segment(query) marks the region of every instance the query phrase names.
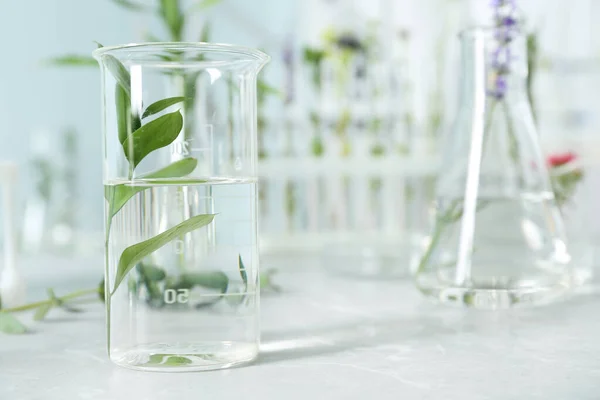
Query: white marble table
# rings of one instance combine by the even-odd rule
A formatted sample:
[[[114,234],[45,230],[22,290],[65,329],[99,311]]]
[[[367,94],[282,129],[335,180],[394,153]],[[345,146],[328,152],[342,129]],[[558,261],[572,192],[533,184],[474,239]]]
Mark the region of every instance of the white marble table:
[[[281,267],[277,279],[285,293],[263,297],[262,305],[263,341],[260,358],[253,365],[229,370],[199,373],[146,373],[121,369],[107,360],[105,349],[103,308],[99,303],[87,306],[84,314],[77,315],[55,312],[45,322],[31,323],[30,315],[22,316],[35,332],[19,336],[0,335],[0,400],[52,400],[275,399],[279,400],[314,399],[387,399],[484,400],[489,399],[600,400],[600,293],[592,290],[562,304],[543,308],[502,312],[480,312],[438,307],[428,303],[405,281],[359,281],[325,273],[315,262],[304,259],[282,267],[282,261],[266,260],[262,264]],[[96,285],[101,261],[81,262],[56,260],[41,262],[29,261],[30,295],[43,297],[43,288],[50,284],[59,292]]]

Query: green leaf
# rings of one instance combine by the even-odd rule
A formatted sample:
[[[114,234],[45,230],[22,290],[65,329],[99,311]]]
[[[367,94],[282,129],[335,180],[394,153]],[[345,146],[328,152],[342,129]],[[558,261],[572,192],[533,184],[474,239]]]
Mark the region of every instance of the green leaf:
[[[93,41],[97,46],[97,48],[103,48],[104,46],[104,45],[97,41]]]
[[[305,47],[303,51],[303,57],[305,61],[305,62],[317,65],[321,63],[326,54],[325,51],[318,49]]]
[[[183,289],[190,289],[194,286],[193,283],[174,278],[172,277],[168,277],[165,284],[165,290],[168,289],[172,289],[176,290]]]
[[[108,219],[110,220],[126,203],[126,202],[136,194],[148,188],[148,186],[131,186],[123,184],[113,186],[105,185],[105,198],[109,201],[109,206]]]
[[[167,98],[156,102],[147,107],[142,116],[142,119],[152,115],[156,114],[173,105],[184,101],[186,97],[170,97],[172,98]]]
[[[202,0],[190,7],[190,11],[194,12],[195,11],[199,11],[218,5],[223,0]]]
[[[200,38],[200,42],[209,42],[211,34],[211,26],[209,22],[206,22],[203,26],[201,31]]]
[[[163,294],[158,284],[161,281],[166,277],[166,274],[159,268],[152,266],[145,267],[142,263],[137,263],[136,268],[139,279],[146,289],[147,294],[147,298],[146,300],[149,305],[153,307],[160,307],[164,306],[164,301]],[[132,293],[132,283],[136,281],[130,277],[128,280],[128,290]],[[134,293],[138,291],[136,286],[136,290]]]
[[[121,184],[117,185],[105,185],[105,197],[109,204],[108,219],[111,219],[134,195],[147,189],[151,186],[139,185],[134,185]],[[153,172],[139,176],[138,179],[152,179],[175,178],[183,177],[193,172],[197,164],[197,159],[189,157],[172,163],[168,166]]]
[[[50,66],[67,66],[90,67],[97,67],[98,65],[97,61],[92,57],[82,55],[70,54],[60,56],[48,59],[44,61],[44,64]]]
[[[244,265],[242,260],[241,255],[238,255],[238,266],[241,278],[246,287],[247,287],[247,282],[248,282],[246,269]]]
[[[127,137],[122,144],[125,154],[131,165],[135,168],[147,155],[156,150],[169,145],[179,136],[183,126],[183,118],[179,110],[172,113],[166,114],[144,125]]]
[[[27,329],[17,318],[10,314],[5,312],[0,312],[0,332],[11,334],[22,334],[27,332]]]
[[[141,263],[137,264],[137,269],[140,274],[144,275],[145,278],[151,281],[161,281],[165,279],[166,275],[165,271],[157,266]]]
[[[192,362],[189,358],[181,356],[174,356],[166,354],[155,354],[150,356],[149,361],[144,365],[160,365],[175,366],[188,365],[192,363]]]
[[[195,169],[198,162],[196,158],[188,157],[177,161],[161,169],[145,174],[139,176],[138,179],[152,179],[175,178],[183,177],[192,173]]]
[[[189,358],[180,356],[170,356],[172,357],[168,357],[168,358],[164,364],[167,365],[173,366],[188,365],[192,363],[192,362]]]
[[[140,128],[141,126],[141,121],[138,115],[133,115],[131,111],[131,102],[128,94],[121,85],[117,84],[115,87],[115,103],[117,115],[118,136],[120,143],[123,143],[130,133]]]
[[[224,293],[227,291],[229,280],[226,274],[220,271],[214,271],[212,272],[192,272],[184,273],[180,275],[180,282],[184,283],[188,285],[205,287],[206,288],[217,289]]]
[[[105,285],[105,281],[103,278],[98,286],[98,294],[101,301],[104,302],[106,301]]]
[[[144,35],[144,39],[148,42],[164,42],[164,40],[162,40],[157,36],[151,33],[147,32]]]
[[[62,304],[62,300],[59,299],[55,294],[53,289],[48,287],[47,292],[49,298],[52,302],[52,304],[58,306]]]
[[[112,0],[114,3],[126,9],[133,11],[148,11],[150,8],[141,4],[137,3],[127,0]]]
[[[134,293],[137,294],[138,290],[138,284],[136,280],[131,278],[129,278],[128,281],[128,288],[130,293]]]
[[[152,238],[126,248],[121,255],[117,269],[114,286],[111,295],[115,293],[122,281],[136,264],[152,253],[178,237],[186,234],[209,224],[214,220],[214,214],[201,214],[193,217]]]
[[[171,34],[171,39],[174,41],[181,41],[182,37],[182,33],[184,24],[184,16],[182,15],[179,3],[179,0],[160,0],[160,14],[162,17]]]
[[[257,95],[259,96],[266,97],[267,95],[271,95],[282,96],[283,94],[280,90],[268,84],[263,80],[262,79],[258,79],[257,84]]]
[[[123,89],[126,93],[129,98],[131,97],[131,79],[130,74],[123,64],[116,58],[111,55],[104,55],[104,64],[111,73],[117,82]]]
[[[34,321],[39,321],[43,320],[51,309],[52,309],[53,305],[52,303],[46,303],[38,307],[33,317]]]
[[[264,291],[281,292],[281,288],[273,282],[272,277],[278,270],[272,269],[268,269],[270,270],[261,271],[260,278],[260,285],[261,293]]]

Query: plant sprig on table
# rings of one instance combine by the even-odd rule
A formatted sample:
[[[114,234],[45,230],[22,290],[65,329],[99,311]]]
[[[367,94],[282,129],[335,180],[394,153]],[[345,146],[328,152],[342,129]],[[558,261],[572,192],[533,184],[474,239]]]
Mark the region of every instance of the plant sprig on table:
[[[96,288],[84,290],[78,290],[60,297],[55,295],[53,289],[48,289],[48,294],[53,293],[47,300],[38,301],[11,308],[0,309],[0,332],[7,334],[24,334],[28,332],[28,329],[15,314],[35,310],[33,321],[43,321],[52,310],[57,308],[69,313],[80,313],[85,310],[77,307],[92,302],[104,301],[105,297],[105,285],[104,280]],[[280,292],[281,288],[273,282],[272,277],[278,270],[273,269],[269,269],[261,272],[260,281],[261,293],[268,292]],[[184,275],[183,279],[178,280],[178,284],[183,284],[188,285],[194,282],[188,282],[194,275]],[[215,285],[219,284],[219,278],[223,282],[222,278],[215,274],[213,281]],[[203,282],[209,282],[208,277],[202,277]]]

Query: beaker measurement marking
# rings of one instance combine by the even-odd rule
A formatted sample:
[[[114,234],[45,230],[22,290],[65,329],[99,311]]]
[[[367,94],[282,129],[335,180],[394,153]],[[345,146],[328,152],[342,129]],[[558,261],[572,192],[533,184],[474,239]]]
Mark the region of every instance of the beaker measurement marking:
[[[192,147],[192,143],[195,139],[187,139],[180,141],[173,142],[171,146],[173,155],[188,156],[192,153],[203,152],[212,152],[213,135],[214,129],[212,123],[203,125],[204,130],[204,134],[208,140],[208,146],[204,147]]]
[[[175,142],[171,145],[172,149],[172,154],[182,156],[188,156],[192,153],[205,152],[209,152],[212,150],[208,147],[192,147],[191,143],[192,143],[193,139],[186,139],[188,140]]]
[[[177,141],[172,144],[172,154],[177,155],[184,156],[188,156],[190,153],[189,145],[190,147],[190,142],[191,141],[188,140],[184,141]]]
[[[164,303],[169,304],[179,303],[184,304],[188,302],[189,298],[189,289],[177,289],[179,290],[172,289],[168,289],[164,291]]]

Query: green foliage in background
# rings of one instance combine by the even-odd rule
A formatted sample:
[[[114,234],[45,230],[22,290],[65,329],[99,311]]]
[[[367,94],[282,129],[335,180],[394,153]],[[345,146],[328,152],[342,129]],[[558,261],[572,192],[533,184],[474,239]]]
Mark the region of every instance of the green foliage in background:
[[[131,246],[124,250],[119,261],[116,280],[113,288],[108,291],[104,280],[94,289],[82,290],[58,297],[52,289],[48,289],[48,299],[11,308],[0,308],[0,332],[11,334],[27,333],[27,327],[14,316],[16,312],[35,310],[33,320],[42,321],[53,308],[60,308],[68,312],[81,312],[73,305],[91,301],[104,300],[115,292],[131,270],[136,267],[138,278],[146,287],[148,292],[162,298],[162,293],[157,290],[156,282],[163,281],[167,287],[187,287],[200,286],[219,289],[223,294],[228,288],[228,277],[222,272],[183,273],[176,281],[168,277],[162,268],[144,263],[143,259],[175,238],[207,225],[213,221],[214,215],[197,215],[148,240]],[[142,119],[161,112],[179,103],[184,103],[184,108],[193,106],[191,99],[195,99],[195,86],[190,78],[186,83],[183,96],[159,100],[147,107],[141,116],[133,114],[130,107],[130,81],[129,72],[116,58],[106,55],[105,63],[117,82],[115,90],[119,136],[124,154],[130,165],[130,179],[134,178],[135,168],[144,157],[156,150],[169,145],[178,137],[184,127],[180,110],[165,114],[145,124]],[[182,41],[188,16],[219,4],[222,0],[201,0],[184,9],[180,0],[156,0],[154,7],[128,0],[109,0],[125,10],[156,15],[168,35],[169,41]],[[136,194],[148,188],[143,186],[128,186],[127,185],[105,186],[105,196],[109,204],[106,227],[106,239],[107,245],[113,216]],[[195,169],[197,161],[189,156],[155,172],[135,177],[139,179],[163,179],[184,177]],[[61,67],[89,67],[98,65],[95,59],[86,55],[68,54],[45,60],[45,65]],[[280,291],[271,279],[272,271],[265,271],[259,280],[263,290]],[[269,95],[279,92],[259,79],[258,86],[258,98],[262,103]],[[206,22],[198,36],[203,43],[210,40],[210,25]],[[238,267],[243,284],[248,285],[246,271],[241,256],[238,257]],[[137,291],[138,282],[129,281],[129,291]],[[159,42],[158,36],[147,34],[147,39]],[[44,194],[50,190],[40,186],[39,191]],[[180,361],[170,360],[176,364]]]

